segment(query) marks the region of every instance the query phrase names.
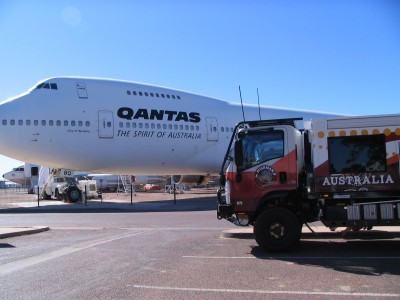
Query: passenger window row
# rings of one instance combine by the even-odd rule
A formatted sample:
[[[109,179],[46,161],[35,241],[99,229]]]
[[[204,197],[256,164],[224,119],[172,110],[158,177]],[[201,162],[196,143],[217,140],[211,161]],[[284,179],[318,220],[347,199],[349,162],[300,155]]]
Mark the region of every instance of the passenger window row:
[[[233,132],[233,128],[225,127],[221,127],[221,132],[228,132],[226,133],[230,132]]]
[[[19,120],[15,120],[13,119],[9,120],[3,119],[2,121],[2,125],[5,126],[8,124],[12,126],[16,125],[23,126],[23,125],[28,126],[39,126],[39,124],[42,126],[69,126],[86,127],[90,127],[90,121],[76,121],[72,120],[72,121],[65,120],[63,121],[59,120],[53,121],[55,120],[32,120],[34,121],[28,120]]]
[[[23,126],[23,125],[28,126],[39,126],[39,124],[42,126],[71,126],[86,127],[90,127],[90,121],[73,121],[63,120],[65,121],[57,120],[41,120],[39,123],[39,120],[24,120],[15,120],[13,119],[9,120],[3,119],[1,124],[4,126],[10,125],[12,126],[16,125]],[[200,129],[198,125],[186,125],[168,124],[141,123],[119,122],[119,128],[136,128],[143,129],[141,128],[150,129],[163,129],[176,130],[199,131]],[[221,127],[220,130],[222,132],[233,132],[233,128],[225,127]]]
[[[137,91],[131,91],[127,90],[127,95],[139,96],[154,97],[158,98],[177,99],[181,99],[181,97],[177,95],[172,95],[160,93],[145,92]]]
[[[134,128],[145,129],[157,129],[170,130],[175,129],[173,130],[199,131],[200,128],[197,124],[196,126],[192,125],[181,125],[173,124],[175,125],[170,124],[166,125],[168,124],[140,123],[120,122],[119,123],[119,128],[131,128],[136,129]]]
[[[200,130],[199,126],[189,125],[167,124],[158,124],[150,123],[152,124],[146,123],[137,123],[123,122],[119,122],[119,128],[133,128],[133,129],[137,128],[142,129],[142,128],[149,129],[161,129],[165,130],[169,129],[170,130],[174,129],[175,130],[198,131]],[[221,127],[221,132],[227,132],[225,133],[233,132],[233,128],[225,127]],[[217,131],[216,127],[213,131]]]

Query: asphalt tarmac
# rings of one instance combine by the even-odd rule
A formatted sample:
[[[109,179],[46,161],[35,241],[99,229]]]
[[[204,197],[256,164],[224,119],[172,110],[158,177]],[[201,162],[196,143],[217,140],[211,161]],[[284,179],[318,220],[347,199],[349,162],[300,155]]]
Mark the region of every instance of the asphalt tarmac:
[[[313,231],[303,232],[303,238],[297,250],[286,253],[271,253],[263,251],[255,242],[249,229],[242,229],[216,217],[216,198],[212,191],[204,193],[194,191],[177,197],[175,204],[171,195],[162,193],[137,195],[132,206],[129,198],[93,200],[86,206],[82,204],[41,203],[38,208],[33,201],[24,199],[9,202],[0,209],[0,220],[2,228],[44,226],[50,230],[34,234],[10,237],[0,239],[0,299],[217,299],[400,299],[400,238],[386,235],[382,240],[370,235],[364,239],[346,237],[347,233],[322,231],[319,223],[309,225]]]

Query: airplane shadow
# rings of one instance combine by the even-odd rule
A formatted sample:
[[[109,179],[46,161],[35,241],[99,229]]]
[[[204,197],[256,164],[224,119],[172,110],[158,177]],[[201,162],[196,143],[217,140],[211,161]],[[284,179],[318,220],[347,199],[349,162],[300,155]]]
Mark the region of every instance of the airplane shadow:
[[[47,202],[45,205],[39,206],[11,208],[0,209],[0,214],[21,213],[103,213],[107,212],[118,213],[129,213],[152,212],[168,212],[201,211],[216,211],[217,207],[217,196],[209,196],[211,197],[206,197],[186,199],[179,199],[175,201],[170,199],[155,201],[135,201],[131,204],[130,200],[125,202],[99,201],[88,200],[87,205],[83,203],[68,203],[62,204],[58,203],[53,205]]]
[[[7,243],[0,243],[0,249],[3,248],[15,248],[15,246]]]
[[[301,240],[299,247],[289,252],[268,252],[257,246],[252,247],[251,253],[258,259],[270,259],[279,260],[305,266],[317,266],[341,272],[350,273],[361,275],[378,276],[385,274],[400,275],[400,240],[354,240],[348,241],[340,240]]]

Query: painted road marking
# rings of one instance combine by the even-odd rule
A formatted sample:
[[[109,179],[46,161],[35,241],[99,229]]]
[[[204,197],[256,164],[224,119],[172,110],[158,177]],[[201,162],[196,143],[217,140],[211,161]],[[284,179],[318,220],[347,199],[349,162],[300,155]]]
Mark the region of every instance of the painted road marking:
[[[345,296],[368,297],[399,297],[400,294],[384,293],[375,293],[343,292],[333,292],[311,291],[285,291],[263,290],[241,289],[226,289],[204,288],[193,288],[158,286],[133,285],[134,288],[143,289],[148,289],[170,291],[178,291],[201,292],[231,293],[254,294],[274,294],[297,295],[309,295],[332,296]]]
[[[346,257],[334,256],[306,256],[302,257],[294,256],[278,256],[274,257],[270,256],[261,257],[249,256],[181,256],[184,258],[210,259],[268,259],[272,260],[277,259],[376,259],[387,259],[391,260],[391,259],[395,260],[400,259],[400,256],[389,256],[385,257],[373,256],[350,256]]]
[[[118,240],[127,238],[145,233],[151,231],[149,230],[145,231],[137,232],[129,234],[126,234],[115,237],[103,239],[97,239],[93,241],[84,242],[80,244],[62,248],[61,249],[31,257],[8,263],[1,265],[0,272],[0,276],[12,272],[18,271],[25,268],[57,258],[84,250],[103,244]]]

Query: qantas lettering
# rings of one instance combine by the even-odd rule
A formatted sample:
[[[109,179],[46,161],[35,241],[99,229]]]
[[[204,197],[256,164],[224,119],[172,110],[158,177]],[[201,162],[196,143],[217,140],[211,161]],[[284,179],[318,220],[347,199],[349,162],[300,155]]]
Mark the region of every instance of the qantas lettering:
[[[200,113],[193,112],[187,113],[188,112],[177,111],[159,110],[153,109],[149,110],[140,108],[136,112],[132,108],[126,107],[120,107],[117,112],[118,117],[123,119],[130,120],[136,119],[153,120],[164,120],[165,118],[169,121],[182,121],[186,122],[199,123],[201,120]]]
[[[175,133],[171,132],[167,134],[167,132],[159,131],[161,132],[151,131],[138,131],[122,130],[118,130],[117,135],[118,137],[122,137],[143,138],[150,138],[155,137],[160,138],[181,139],[201,139],[201,134],[199,133],[195,133],[177,132]]]

